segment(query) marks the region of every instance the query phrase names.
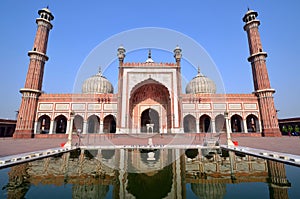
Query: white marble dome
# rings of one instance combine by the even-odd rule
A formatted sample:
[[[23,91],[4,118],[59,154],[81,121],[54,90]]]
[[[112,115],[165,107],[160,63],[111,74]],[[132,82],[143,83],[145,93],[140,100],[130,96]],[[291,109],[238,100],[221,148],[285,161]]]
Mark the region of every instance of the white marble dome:
[[[82,86],[82,93],[87,94],[94,94],[109,93],[113,93],[113,87],[111,83],[102,75],[101,70],[97,73],[97,74],[92,76],[85,80]]]
[[[190,94],[205,93],[216,93],[216,86],[214,82],[210,79],[204,75],[200,72],[200,69],[198,69],[198,73],[196,77],[195,77],[187,84],[186,89],[186,94]]]

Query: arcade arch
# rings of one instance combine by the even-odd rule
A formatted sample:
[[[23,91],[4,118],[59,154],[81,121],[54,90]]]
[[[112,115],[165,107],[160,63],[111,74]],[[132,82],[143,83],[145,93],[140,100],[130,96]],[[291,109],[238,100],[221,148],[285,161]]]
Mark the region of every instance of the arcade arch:
[[[216,116],[215,119],[215,128],[217,133],[222,132],[226,132],[226,123],[225,118],[223,114],[220,114]]]
[[[65,134],[67,129],[67,119],[64,115],[60,115],[56,117],[54,121],[55,131],[55,133],[60,134]]]
[[[242,117],[236,114],[234,114],[231,118],[231,131],[234,133],[239,132],[243,132],[244,130],[243,126],[243,122]]]
[[[104,118],[103,123],[103,133],[116,133],[116,121],[113,115],[108,115]]]
[[[257,116],[256,116],[252,114],[251,114],[247,116],[246,119],[247,128],[248,132],[259,132],[259,122]]]
[[[41,115],[43,116],[39,117],[38,121],[38,125],[37,130],[38,128],[38,133],[44,134],[48,134],[50,129],[50,124],[51,120],[49,116],[47,115]]]
[[[86,132],[91,133],[99,133],[100,121],[99,117],[95,115],[91,115],[88,119],[87,121],[88,127],[88,131]]]
[[[188,116],[187,114],[184,118],[183,124],[184,128],[184,132],[187,133],[192,132],[196,132],[196,118],[193,116],[189,114]]]
[[[73,124],[72,131],[75,132],[79,131],[82,132],[83,128],[83,124],[84,120],[82,116],[78,115],[75,115],[73,122]]]
[[[199,126],[200,132],[206,132],[204,133],[211,132],[212,132],[211,119],[208,115],[205,114],[201,116],[199,120]]]

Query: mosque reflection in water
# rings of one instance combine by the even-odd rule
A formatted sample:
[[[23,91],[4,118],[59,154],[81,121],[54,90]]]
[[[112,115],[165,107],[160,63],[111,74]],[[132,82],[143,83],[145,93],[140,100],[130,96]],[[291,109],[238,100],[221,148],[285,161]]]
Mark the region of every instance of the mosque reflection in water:
[[[190,149],[186,150],[178,149],[159,149],[150,151],[138,149],[130,149],[110,150],[99,149],[95,150],[78,150],[68,153],[15,166],[10,169],[8,174],[9,181],[5,188],[6,189],[8,198],[25,198],[27,193],[34,185],[35,187],[48,185],[63,186],[67,185],[71,186],[71,194],[68,198],[106,198],[109,191],[112,198],[142,198],[146,199],[165,198],[187,198],[187,192],[193,192],[192,194],[199,198],[223,198],[226,194],[226,187],[230,184],[256,182],[261,182],[267,184],[266,188],[270,198],[288,198],[288,190],[291,185],[287,179],[284,164],[251,156],[225,151],[219,153],[208,153],[199,149]]]

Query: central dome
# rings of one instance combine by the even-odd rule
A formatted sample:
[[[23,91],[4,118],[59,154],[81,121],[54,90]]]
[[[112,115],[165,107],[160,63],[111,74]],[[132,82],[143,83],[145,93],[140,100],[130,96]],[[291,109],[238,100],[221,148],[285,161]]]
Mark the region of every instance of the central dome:
[[[102,74],[100,69],[99,72],[95,75],[92,76],[85,80],[82,86],[82,93],[87,94],[96,94],[109,93],[113,93],[113,86]]]
[[[214,82],[210,79],[201,73],[200,72],[200,68],[198,68],[198,73],[196,77],[195,77],[190,81],[186,87],[186,94],[190,94],[205,93],[216,93],[216,86]]]

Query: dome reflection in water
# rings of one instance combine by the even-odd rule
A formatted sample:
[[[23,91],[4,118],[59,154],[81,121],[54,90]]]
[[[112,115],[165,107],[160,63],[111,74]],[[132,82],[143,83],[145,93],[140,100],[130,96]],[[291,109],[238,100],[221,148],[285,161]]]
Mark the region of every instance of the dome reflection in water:
[[[244,198],[300,198],[296,187],[300,185],[299,175],[299,168],[285,165],[284,164],[239,153],[224,151],[220,153],[211,151],[207,154],[202,149],[117,149],[95,149],[93,150],[77,150],[67,153],[14,166],[10,168],[0,170],[1,187],[0,198],[38,198],[42,196],[46,198],[60,197],[67,198],[152,198],[236,198],[240,196]],[[292,173],[292,176],[287,176],[287,173]],[[256,190],[250,192],[250,187]],[[177,161],[168,161],[173,159]]]

